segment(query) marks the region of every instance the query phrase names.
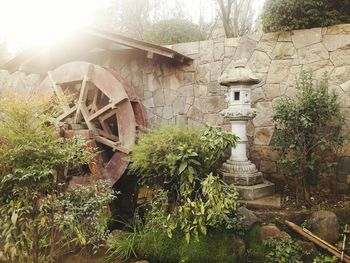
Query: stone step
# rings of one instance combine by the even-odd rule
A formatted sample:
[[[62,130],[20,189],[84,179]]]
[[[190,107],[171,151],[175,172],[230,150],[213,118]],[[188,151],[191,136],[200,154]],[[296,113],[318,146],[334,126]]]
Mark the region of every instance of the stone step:
[[[245,200],[254,200],[265,197],[274,195],[275,193],[275,185],[271,182],[268,181],[264,179],[262,183],[254,185],[248,186],[244,186],[240,185],[236,186],[236,188],[240,195],[240,199]]]
[[[281,209],[282,203],[280,194],[274,194],[274,195],[257,199],[255,200],[240,200],[240,203],[248,208],[253,209],[268,209],[277,210]]]

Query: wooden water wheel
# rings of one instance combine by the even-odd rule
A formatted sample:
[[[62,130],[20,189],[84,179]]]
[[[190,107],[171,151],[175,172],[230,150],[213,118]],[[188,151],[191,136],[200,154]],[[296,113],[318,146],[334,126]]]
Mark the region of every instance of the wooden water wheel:
[[[52,88],[55,95],[59,97],[62,110],[62,114],[54,120],[57,126],[61,127],[61,134],[63,126],[63,137],[70,137],[78,135],[83,137],[87,140],[89,145],[98,148],[98,153],[95,159],[89,165],[91,172],[100,179],[107,179],[112,186],[122,176],[126,169],[129,162],[128,156],[131,147],[135,144],[136,134],[136,130],[141,128],[145,125],[145,121],[143,108],[132,86],[115,71],[100,66],[85,62],[72,62],[60,66],[54,70],[48,73],[48,75],[39,86],[39,90],[46,90]],[[78,176],[73,179],[78,183],[88,183],[90,179],[86,176]]]

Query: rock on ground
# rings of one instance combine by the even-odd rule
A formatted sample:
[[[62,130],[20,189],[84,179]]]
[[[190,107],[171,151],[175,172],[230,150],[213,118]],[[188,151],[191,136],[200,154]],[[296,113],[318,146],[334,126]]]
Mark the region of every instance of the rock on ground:
[[[272,224],[267,224],[269,225],[263,226],[261,227],[259,235],[261,240],[263,240],[263,241],[269,238],[291,238],[289,234],[285,232],[280,230],[276,225]]]
[[[256,215],[255,215],[253,211],[250,210],[245,207],[241,206],[237,211],[238,216],[241,216],[242,218],[242,226],[244,230],[248,230],[252,227],[254,223],[258,222],[259,220]]]
[[[313,213],[312,213],[309,221],[310,225],[310,230],[316,235],[320,238],[332,244],[336,242],[338,240],[339,236],[339,223],[336,214],[332,212],[328,211],[318,211]]]

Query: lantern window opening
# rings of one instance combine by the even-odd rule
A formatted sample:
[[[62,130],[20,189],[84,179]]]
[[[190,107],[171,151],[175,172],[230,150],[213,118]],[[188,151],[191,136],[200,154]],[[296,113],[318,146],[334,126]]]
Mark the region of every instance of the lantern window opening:
[[[241,92],[238,91],[234,92],[234,100],[238,100],[236,101],[240,100],[240,93]]]

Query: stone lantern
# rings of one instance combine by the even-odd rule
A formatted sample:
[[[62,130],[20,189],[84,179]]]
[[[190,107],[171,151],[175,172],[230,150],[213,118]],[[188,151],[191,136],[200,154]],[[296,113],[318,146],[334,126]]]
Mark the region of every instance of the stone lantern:
[[[239,137],[236,148],[231,148],[231,157],[222,165],[222,170],[224,181],[231,184],[235,184],[242,200],[253,200],[274,194],[275,189],[274,184],[263,179],[262,173],[258,171],[255,165],[247,157],[247,143],[246,126],[247,122],[256,116],[257,111],[251,108],[251,88],[260,82],[260,78],[254,74],[251,70],[245,67],[245,61],[238,61],[232,66],[230,65],[219,78],[220,85],[228,86],[229,90],[227,94],[228,108],[221,112],[225,119],[231,123],[231,132]]]

